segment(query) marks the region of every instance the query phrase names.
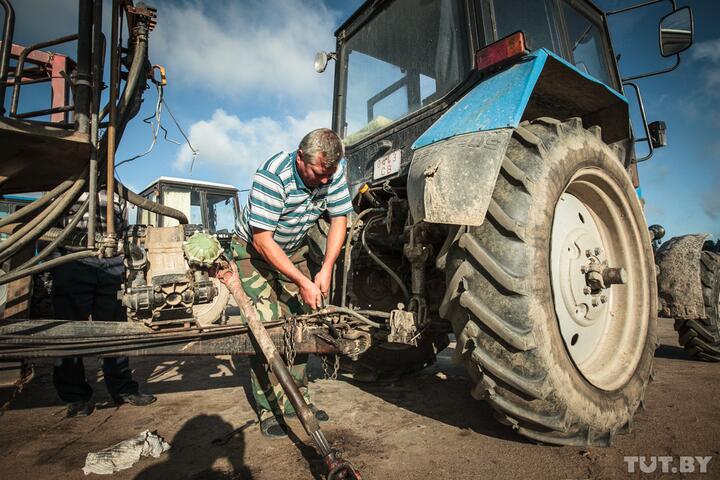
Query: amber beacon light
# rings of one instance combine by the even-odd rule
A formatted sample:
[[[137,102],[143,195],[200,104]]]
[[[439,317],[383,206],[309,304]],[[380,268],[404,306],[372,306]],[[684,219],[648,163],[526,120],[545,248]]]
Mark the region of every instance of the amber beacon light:
[[[521,57],[529,52],[526,47],[525,34],[521,31],[517,31],[481,49],[476,52],[475,64],[476,70],[485,70],[498,68],[505,65],[511,61]]]

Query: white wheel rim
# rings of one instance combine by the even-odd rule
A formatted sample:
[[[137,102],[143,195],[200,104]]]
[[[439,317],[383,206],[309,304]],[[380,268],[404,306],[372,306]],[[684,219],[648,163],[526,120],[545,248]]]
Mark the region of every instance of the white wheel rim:
[[[551,285],[559,329],[569,357],[583,376],[596,387],[608,391],[618,389],[633,376],[642,354],[648,330],[649,294],[647,286],[649,272],[646,264],[641,225],[636,222],[628,200],[615,182],[603,170],[587,169],[576,175],[558,201],[553,220],[550,257]],[[589,289],[586,272],[593,261],[598,269],[605,266],[625,268],[628,283]]]
[[[598,345],[607,326],[610,315],[609,304],[612,298],[612,287],[609,293],[603,296],[605,301],[601,302],[601,294],[593,294],[587,290],[586,277],[581,268],[590,261],[607,262],[606,249],[598,228],[591,213],[580,200],[568,193],[564,193],[557,205],[555,212],[551,250],[553,278],[552,285],[555,296],[556,311],[562,336],[573,360],[577,365],[581,365],[588,360]]]

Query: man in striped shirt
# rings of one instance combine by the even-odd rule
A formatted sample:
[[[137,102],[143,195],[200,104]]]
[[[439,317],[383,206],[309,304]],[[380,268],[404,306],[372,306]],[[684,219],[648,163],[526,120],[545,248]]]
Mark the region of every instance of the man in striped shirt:
[[[302,140],[297,150],[291,153],[282,152],[271,157],[257,169],[248,202],[236,226],[236,235],[232,243],[233,256],[237,264],[242,285],[264,322],[276,320],[280,315],[297,314],[321,307],[330,287],[333,267],[345,240],[348,214],[353,211],[342,160],[343,146],[337,135],[330,129],[317,129],[307,134]],[[286,436],[286,429],[281,417],[295,415],[294,410],[268,366],[255,357],[251,357],[251,376],[253,393],[263,435],[274,437]],[[329,215],[330,223],[324,260],[320,270],[312,279],[307,266],[307,247],[304,241],[308,231],[326,211]],[[305,369],[308,355],[296,355],[291,372],[319,421],[328,420],[327,414],[310,404]]]

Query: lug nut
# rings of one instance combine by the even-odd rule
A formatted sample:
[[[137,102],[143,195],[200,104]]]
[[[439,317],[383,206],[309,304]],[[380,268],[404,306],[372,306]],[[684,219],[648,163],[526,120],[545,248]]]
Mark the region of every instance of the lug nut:
[[[582,274],[586,274],[588,270],[587,267],[588,266],[582,265],[580,268],[580,270]]]
[[[591,288],[587,286],[583,288],[583,293],[587,295],[591,293]]]
[[[586,257],[591,257],[592,255],[592,253],[590,249],[586,249],[588,250],[585,250],[585,253]]]
[[[592,305],[593,307],[597,307],[599,304],[597,297],[596,299],[595,297],[592,301]]]
[[[597,246],[594,250],[594,253],[596,256],[601,254],[601,249],[598,247]]]
[[[601,303],[606,303],[608,301],[608,297],[605,295],[601,295],[600,298]]]

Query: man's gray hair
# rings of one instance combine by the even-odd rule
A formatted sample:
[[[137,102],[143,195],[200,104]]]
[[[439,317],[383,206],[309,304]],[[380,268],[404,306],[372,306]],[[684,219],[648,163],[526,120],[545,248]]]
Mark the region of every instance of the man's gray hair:
[[[336,166],[344,154],[344,147],[341,140],[335,132],[326,128],[319,128],[308,133],[301,141],[299,147],[303,153],[303,159],[311,164],[315,164],[318,156],[322,155],[322,163],[325,168],[332,168]]]

